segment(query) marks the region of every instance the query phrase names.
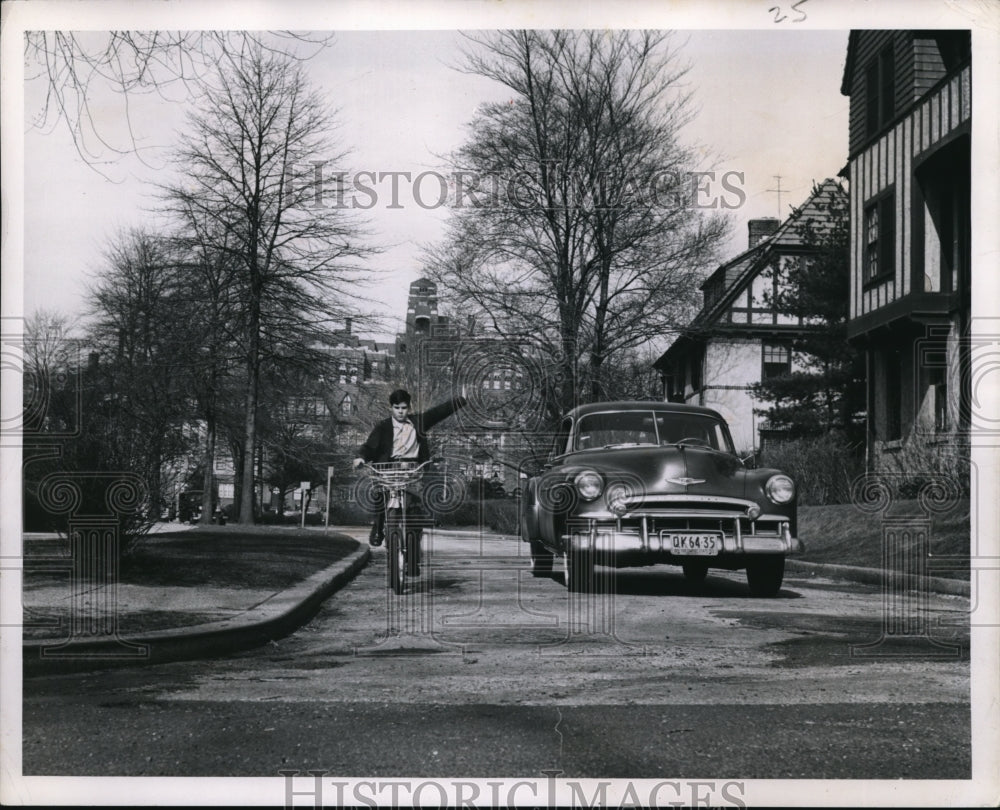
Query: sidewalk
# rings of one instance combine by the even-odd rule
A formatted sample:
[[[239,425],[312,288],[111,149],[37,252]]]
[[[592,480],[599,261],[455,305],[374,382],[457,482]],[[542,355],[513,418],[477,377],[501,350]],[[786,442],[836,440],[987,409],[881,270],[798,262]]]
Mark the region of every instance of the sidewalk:
[[[370,560],[366,527],[338,527],[327,532],[321,527],[255,527],[248,529],[158,524],[140,547],[142,560],[124,565],[116,583],[74,583],[65,541],[54,535],[25,534],[23,593],[24,620],[22,649],[25,675],[51,673],[216,656],[260,645],[291,633],[314,615],[323,601],[355,576]]]

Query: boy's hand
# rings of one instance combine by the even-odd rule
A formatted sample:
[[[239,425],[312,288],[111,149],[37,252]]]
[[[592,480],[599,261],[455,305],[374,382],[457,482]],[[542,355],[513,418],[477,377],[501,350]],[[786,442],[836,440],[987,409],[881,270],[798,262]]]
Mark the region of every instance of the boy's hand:
[[[360,458],[355,458],[353,462],[353,468],[356,469],[360,467],[364,462],[363,458],[358,457]]]

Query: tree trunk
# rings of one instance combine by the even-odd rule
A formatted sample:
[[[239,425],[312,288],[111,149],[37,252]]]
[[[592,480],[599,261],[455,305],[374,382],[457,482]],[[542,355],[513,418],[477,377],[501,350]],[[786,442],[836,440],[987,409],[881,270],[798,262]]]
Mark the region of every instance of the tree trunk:
[[[251,339],[254,356],[250,363],[246,396],[244,425],[245,429],[242,464],[241,496],[238,522],[242,524],[254,524],[254,501],[256,422],[256,411],[258,395],[259,365],[256,358],[257,339],[255,334]]]
[[[206,439],[205,437],[202,488],[202,513],[201,520],[203,524],[210,523],[214,504],[214,462],[216,439],[216,428],[214,416],[206,416]]]
[[[238,517],[242,510],[243,493],[242,488],[242,484],[244,472],[242,463],[243,453],[243,447],[241,445],[231,447],[233,455],[234,469],[234,499],[233,514]]]
[[[155,440],[151,448],[150,455],[149,482],[149,490],[147,494],[147,505],[149,520],[156,521],[160,519],[161,503],[161,475],[162,453],[160,440]]]

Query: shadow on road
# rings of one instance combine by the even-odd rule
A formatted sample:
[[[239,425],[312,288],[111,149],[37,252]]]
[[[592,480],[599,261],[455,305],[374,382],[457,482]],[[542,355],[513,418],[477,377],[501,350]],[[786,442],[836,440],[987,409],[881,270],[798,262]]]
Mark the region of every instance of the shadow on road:
[[[696,584],[688,582],[681,573],[664,566],[644,569],[614,569],[598,568],[599,572],[611,573],[615,580],[615,594],[622,596],[698,597],[734,598],[759,601],[760,597],[753,597],[750,593],[746,582],[709,574],[704,582]],[[803,594],[785,587],[773,599],[786,600],[803,598]],[[551,579],[557,584],[562,586],[562,574],[556,573]]]

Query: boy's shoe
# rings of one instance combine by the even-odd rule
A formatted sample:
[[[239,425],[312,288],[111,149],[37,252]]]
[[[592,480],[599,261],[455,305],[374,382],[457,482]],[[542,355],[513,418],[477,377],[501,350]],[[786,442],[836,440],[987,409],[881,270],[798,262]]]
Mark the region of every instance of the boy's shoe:
[[[381,546],[383,544],[384,538],[381,534],[377,533],[375,527],[373,527],[370,533],[369,542],[370,546],[375,547]]]

